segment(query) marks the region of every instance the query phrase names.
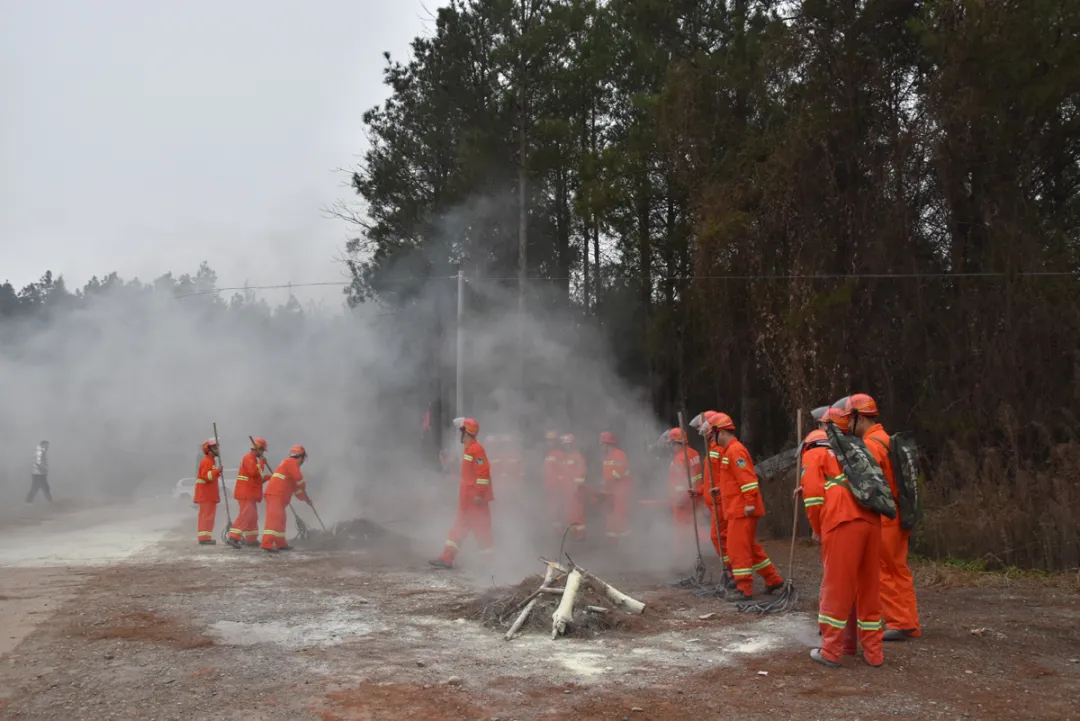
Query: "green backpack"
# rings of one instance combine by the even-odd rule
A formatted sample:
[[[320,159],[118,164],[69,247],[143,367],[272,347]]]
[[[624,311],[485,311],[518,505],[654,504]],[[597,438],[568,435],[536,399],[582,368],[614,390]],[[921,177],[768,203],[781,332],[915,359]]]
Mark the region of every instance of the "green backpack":
[[[905,530],[913,530],[922,516],[922,510],[919,489],[920,472],[918,447],[910,433],[902,432],[891,435],[887,448],[897,487],[897,504],[901,528]],[[883,447],[883,442],[875,438]]]
[[[847,480],[847,486],[859,504],[890,519],[896,518],[898,512],[888,483],[881,468],[860,438],[841,433],[832,422],[826,425],[826,432],[830,447],[836,456]]]

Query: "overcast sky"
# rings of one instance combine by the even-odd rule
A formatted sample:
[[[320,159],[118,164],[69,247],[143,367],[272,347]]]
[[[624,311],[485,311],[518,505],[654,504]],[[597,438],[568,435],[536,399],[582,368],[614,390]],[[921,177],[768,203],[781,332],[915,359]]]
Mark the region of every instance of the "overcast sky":
[[[350,232],[341,222],[325,219],[320,209],[349,194],[335,168],[352,165],[365,146],[360,114],[386,97],[381,80],[384,49],[403,59],[410,39],[429,28],[435,0],[0,0],[0,278],[21,287],[48,270],[64,274],[72,287],[116,269],[123,277],[149,280],[166,272],[193,272],[204,258],[218,271],[220,285],[340,280],[344,269],[334,261]],[[338,301],[337,289],[314,295]],[[279,292],[265,294],[273,304],[285,299]]]

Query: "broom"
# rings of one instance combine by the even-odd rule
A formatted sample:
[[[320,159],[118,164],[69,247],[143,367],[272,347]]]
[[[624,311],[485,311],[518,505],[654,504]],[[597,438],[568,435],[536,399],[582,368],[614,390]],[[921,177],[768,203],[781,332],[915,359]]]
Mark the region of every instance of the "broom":
[[[773,598],[768,601],[758,602],[745,602],[737,604],[737,609],[742,612],[765,613],[775,613],[793,610],[798,600],[798,594],[793,582],[792,576],[794,568],[794,555],[798,522],[798,504],[793,495],[793,519],[787,578],[784,582],[783,586]],[[797,440],[796,452],[802,442],[802,417],[800,408],[796,416]],[[797,461],[795,467],[795,476],[796,488],[799,487],[801,463]]]

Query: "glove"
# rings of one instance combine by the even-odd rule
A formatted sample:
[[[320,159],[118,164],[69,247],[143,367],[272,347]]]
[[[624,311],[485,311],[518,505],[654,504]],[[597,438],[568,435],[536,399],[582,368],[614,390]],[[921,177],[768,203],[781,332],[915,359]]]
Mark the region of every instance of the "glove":
[[[711,490],[710,488],[710,493],[714,498],[720,493],[720,489],[718,488],[712,488]]]
[[[746,517],[750,517],[753,513],[755,510],[755,506],[744,506],[744,514]]]
[[[812,541],[817,544],[821,544],[821,538],[819,534],[815,532],[813,533],[812,534]]]
[[[799,486],[793,491],[792,498],[797,498],[798,496],[802,494],[803,490],[801,486]]]

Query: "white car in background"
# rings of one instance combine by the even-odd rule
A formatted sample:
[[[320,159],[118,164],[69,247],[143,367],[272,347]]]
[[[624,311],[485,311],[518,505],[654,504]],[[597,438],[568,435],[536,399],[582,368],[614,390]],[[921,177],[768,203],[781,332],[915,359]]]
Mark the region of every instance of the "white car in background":
[[[172,492],[172,499],[186,499],[190,502],[194,503],[194,490],[196,485],[197,479],[193,477],[188,478],[183,478],[176,482]],[[238,469],[223,469],[223,477],[229,499],[233,495]]]

